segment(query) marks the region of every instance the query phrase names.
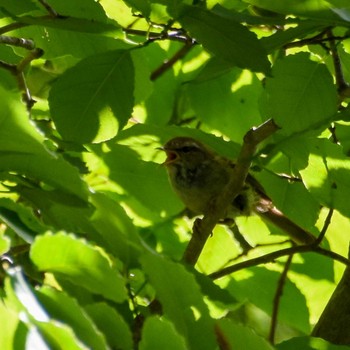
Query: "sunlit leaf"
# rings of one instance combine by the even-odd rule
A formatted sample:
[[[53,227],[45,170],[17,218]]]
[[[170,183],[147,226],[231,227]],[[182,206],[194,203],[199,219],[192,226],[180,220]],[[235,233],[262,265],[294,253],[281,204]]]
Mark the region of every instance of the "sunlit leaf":
[[[162,348],[172,350],[183,350],[187,349],[186,343],[182,337],[177,333],[172,323],[164,319],[160,319],[159,317],[152,317],[147,319],[144,325],[142,337],[139,349],[142,350],[152,350],[156,348]]]
[[[110,347],[119,349],[126,350],[132,349],[132,335],[130,330],[127,324],[121,315],[118,314],[116,310],[106,303],[100,302],[101,303],[90,304],[85,307],[85,310],[94,321],[99,330],[102,331],[106,338]]]
[[[44,287],[37,292],[37,296],[41,304],[45,307],[51,318],[70,325],[77,337],[86,345],[94,349],[105,349],[106,345],[105,341],[101,334],[88,316],[76,301],[63,292],[58,291],[48,287]]]
[[[258,349],[263,350],[272,350],[273,348],[265,339],[259,336],[251,329],[235,323],[227,319],[220,319],[216,327],[217,338],[222,341],[222,344],[229,344],[232,348],[252,350]]]
[[[153,254],[145,254],[141,260],[142,265],[151,283],[156,290],[157,296],[163,307],[164,314],[173,322],[177,331],[184,337],[191,347],[195,345],[203,349],[213,349],[215,342],[214,336],[212,332],[213,328],[213,320],[210,319],[208,310],[202,298],[199,287],[193,276],[180,265]],[[204,339],[199,336],[203,331],[208,335]]]
[[[106,141],[116,135],[119,129],[123,127],[131,116],[133,104],[134,74],[133,66],[129,51],[118,50],[89,57],[81,61],[75,66],[64,73],[55,83],[51,91],[49,100],[51,113],[58,130],[65,139],[81,143]]]
[[[312,130],[331,120],[337,109],[337,93],[331,76],[325,65],[311,61],[305,53],[289,56],[277,62],[273,68],[273,76],[267,79],[266,83],[267,109],[267,117],[274,118],[275,122],[281,127],[284,134],[290,134],[310,129]]]
[[[67,192],[81,198],[86,198],[87,192],[87,188],[79,176],[78,171],[60,156],[50,152],[43,145],[44,139],[42,135],[37,131],[27,118],[24,106],[21,102],[19,95],[8,91],[0,87],[0,92],[3,97],[0,101],[0,109],[2,112],[0,116],[0,171],[15,172],[25,175],[59,188],[64,192]]]
[[[43,236],[37,237],[31,249],[31,258],[39,270],[51,272],[55,273],[61,277],[66,279],[85,288],[91,292],[103,296],[108,299],[117,302],[123,302],[126,298],[126,290],[121,277],[115,268],[113,268],[107,258],[98,249],[83,241],[76,238],[72,235],[68,235],[63,233],[54,234],[47,234]]]

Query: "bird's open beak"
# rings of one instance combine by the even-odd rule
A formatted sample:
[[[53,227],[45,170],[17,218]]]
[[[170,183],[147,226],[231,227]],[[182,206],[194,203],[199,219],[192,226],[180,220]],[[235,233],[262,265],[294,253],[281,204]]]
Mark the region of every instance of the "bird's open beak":
[[[156,148],[159,149],[165,152],[167,156],[166,160],[161,164],[166,166],[176,161],[179,157],[178,153],[174,151],[165,149],[164,147],[160,147]]]
[[[164,163],[162,164],[164,165],[168,165],[174,163],[179,157],[178,153],[177,153],[173,151],[165,150],[165,151],[167,155],[167,157]]]

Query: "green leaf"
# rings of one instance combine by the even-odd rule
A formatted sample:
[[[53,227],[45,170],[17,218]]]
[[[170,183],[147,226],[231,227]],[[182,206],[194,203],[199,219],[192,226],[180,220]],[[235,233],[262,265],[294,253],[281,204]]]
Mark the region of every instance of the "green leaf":
[[[267,171],[257,172],[255,177],[260,182],[267,194],[272,200],[275,206],[296,223],[308,230],[313,227],[318,217],[320,208],[319,203],[308,191],[302,182],[291,182]],[[296,206],[295,202],[303,203],[303,206]]]
[[[350,217],[350,210],[347,199],[350,194],[350,161],[343,153],[342,148],[338,145],[332,143],[326,139],[319,139],[315,142],[309,144],[309,152],[308,163],[306,167],[300,171],[306,186],[312,195],[324,205],[330,208],[336,209],[345,216]]]
[[[138,348],[141,350],[152,350],[156,349],[179,350],[184,350],[188,349],[184,340],[176,331],[172,323],[166,320],[167,319],[162,319],[156,316],[154,316],[147,319],[144,324],[142,334],[142,338]]]
[[[86,311],[93,320],[96,325],[100,331],[102,331],[107,340],[111,349],[132,350],[133,346],[132,334],[127,324],[121,316],[117,312],[117,311],[106,303],[102,302],[90,304],[85,307]]]
[[[274,51],[274,50],[278,49],[291,42],[298,38],[301,39],[308,35],[324,28],[324,25],[322,25],[317,21],[306,20],[299,22],[299,26],[289,28],[285,30],[281,31],[276,31],[276,33],[261,39],[261,43],[269,53]]]
[[[38,181],[42,181],[65,192],[85,199],[87,195],[87,186],[81,179],[77,170],[67,162],[59,155],[49,152],[43,145],[44,139],[28,120],[24,106],[20,100],[20,95],[7,91],[0,87],[0,93],[3,98],[0,101],[0,109],[2,112],[0,116],[0,171],[15,172],[25,175]]]
[[[107,196],[101,193],[96,193],[91,195],[91,201],[96,208],[94,213],[89,220],[94,228],[101,236],[104,240],[105,244],[105,250],[111,252],[128,266],[133,266],[138,265],[137,258],[144,248],[142,242],[136,232],[135,226],[134,226],[122,207],[116,202]]]
[[[36,292],[38,299],[50,316],[50,317],[71,327],[75,334],[80,340],[83,343],[90,348],[104,350],[107,346],[104,338],[88,316],[80,306],[77,301],[63,292],[47,287],[43,287],[38,291]]]
[[[348,350],[350,347],[346,346],[332,344],[320,338],[306,337],[296,337],[285,341],[281,343],[276,346],[277,350],[293,350],[297,349],[310,350],[319,350],[323,349],[330,350]]]
[[[213,321],[210,317],[207,307],[203,300],[203,297],[193,275],[186,271],[184,267],[159,256],[148,253],[141,256],[141,263],[145,272],[156,291],[157,298],[162,305],[164,315],[172,321],[178,333],[182,335],[186,340],[190,348],[211,349],[215,348],[214,325]]]
[[[149,58],[146,53],[142,50],[132,50],[131,55],[135,71],[135,85],[134,94],[135,104],[142,102],[148,98],[152,94],[153,90],[153,82],[149,80],[151,73],[150,68],[146,63]]]
[[[250,73],[242,74],[242,70],[234,69],[228,73],[220,76],[220,77],[199,83],[195,82],[186,85],[186,90],[190,98],[191,105],[199,119],[212,128],[220,131],[227,136],[233,141],[241,143],[244,135],[253,126],[259,125],[262,121],[259,113],[258,104],[259,98],[262,92],[261,82]],[[232,84],[242,85],[232,93]]]
[[[117,50],[89,57],[81,61],[75,66],[67,71],[56,81],[51,90],[49,100],[51,113],[60,134],[67,140],[74,141],[79,143],[98,142],[108,140],[117,134],[118,130],[124,126],[131,115],[133,106],[134,72],[132,60],[129,51],[123,50]]]
[[[122,279],[116,269],[112,267],[108,259],[103,255],[99,249],[90,245],[86,242],[73,236],[62,233],[54,234],[47,234],[43,236],[38,236],[31,247],[30,255],[32,260],[40,271],[46,271],[54,273],[61,277],[66,279],[73,283],[83,287],[95,294],[101,295],[107,299],[120,303],[127,298],[126,290]]]
[[[247,299],[271,316],[273,301],[280,273],[265,268],[255,267],[250,269],[241,271],[235,273],[235,278],[230,280],[228,288],[234,296],[243,301]],[[307,335],[310,330],[309,317],[309,313],[304,295],[300,291],[289,279],[284,285],[283,296],[279,310],[279,320],[288,324],[298,329]]]
[[[0,255],[2,255],[6,253],[10,250],[11,244],[11,243],[10,239],[2,234],[0,234]]]
[[[330,121],[334,114],[336,113],[338,100],[336,88],[331,75],[324,64],[314,62],[309,59],[309,55],[304,53],[289,56],[277,61],[272,70],[273,77],[269,77],[266,81],[267,109],[267,117],[274,118],[275,121],[282,129],[283,134],[289,135],[298,132],[308,130],[313,130]]]
[[[122,186],[132,197],[137,199],[143,205],[150,210],[160,214],[162,211],[174,213],[180,211],[181,207],[178,202],[168,200],[174,196],[173,192],[170,187],[165,169],[154,163],[141,160],[136,153],[127,147],[119,145],[111,145],[111,151],[104,156],[104,160],[110,171],[110,178],[114,181]]]
[[[70,17],[66,18],[54,17],[47,17],[41,18],[30,16],[23,16],[19,19],[21,23],[59,29],[73,31],[73,32],[94,33],[113,35],[119,34],[121,32],[119,26],[115,23],[103,23],[92,20]]]
[[[229,344],[230,348],[234,349],[255,350],[273,350],[273,347],[263,338],[258,335],[250,328],[235,323],[228,319],[220,319],[216,327],[216,332],[218,339],[222,341],[223,344]]]
[[[77,338],[73,331],[69,326],[53,320],[49,322],[34,322],[40,332],[39,336],[42,336],[42,341],[49,345],[47,348],[43,347],[40,343],[36,344],[31,344],[32,348],[35,349],[51,350],[52,349],[64,349],[62,348],[73,350],[85,350],[86,346]],[[32,340],[29,333],[27,339]]]
[[[149,17],[151,13],[151,5],[149,0],[126,0],[125,3],[129,6],[135,11],[139,11],[144,17],[149,18]]]
[[[130,48],[130,45],[117,38],[104,35],[97,33],[85,32],[88,30],[82,31],[65,30],[51,27],[45,27],[32,26],[16,30],[15,34],[20,37],[28,37],[33,38],[37,47],[44,49],[44,58],[50,60],[54,67],[53,73],[60,74],[65,70],[64,60],[76,62],[76,58],[83,58],[108,51]],[[72,55],[74,59],[68,57]]]
[[[69,0],[46,0],[48,4],[52,6],[60,15],[65,16],[74,16],[80,18],[84,18],[96,21],[106,21],[108,19],[102,6],[99,2],[82,0],[75,0],[74,3]]]
[[[199,72],[198,75],[189,83],[200,83],[213,79],[220,77],[221,75],[229,73],[233,68],[231,64],[215,56],[214,56],[207,61]]]
[[[24,277],[23,273],[21,268],[11,268],[7,270],[7,274],[9,278],[5,281],[5,285],[6,295],[10,303],[16,305],[17,309],[24,311],[29,315],[31,319],[36,321],[43,322],[49,322],[49,315],[43,307],[39,302],[35,294],[33,289]]]
[[[3,12],[2,9],[5,9],[4,16],[8,17],[9,12],[12,15],[18,15],[36,10],[38,10],[38,4],[33,1],[23,0],[11,1],[13,0],[2,0],[0,10],[0,14]]]
[[[0,348],[4,350],[10,350],[14,349],[15,337],[19,337],[19,331],[15,332],[19,326],[20,322],[18,313],[14,310],[5,305],[3,299],[0,303],[0,324],[2,324],[2,331],[0,334]]]
[[[204,48],[219,58],[229,62],[233,65],[242,68],[247,68],[252,70],[266,73],[269,71],[270,65],[264,49],[255,35],[242,25],[238,21],[217,15],[212,12],[196,7],[185,6],[183,13],[179,20],[185,28],[197,40],[202,44]]]
[[[5,280],[6,304],[9,307],[15,307],[16,311],[20,312],[26,324],[26,328],[24,328],[23,323],[19,323],[19,327],[16,331],[13,348],[22,348],[25,343],[28,348],[39,349],[53,349],[68,348],[74,350],[84,349],[83,344],[76,337],[70,327],[61,323],[50,319],[48,314],[38,300],[33,289],[24,278],[22,271],[18,268],[12,268],[7,271],[9,277]]]
[[[9,227],[19,236],[25,241],[28,243],[32,243],[37,233],[33,231],[23,223],[16,212],[3,207],[0,207],[0,218],[2,222],[3,222]]]
[[[332,24],[336,20],[340,20],[339,17],[330,11],[328,2],[324,0],[284,0],[283,3],[278,1],[272,0],[245,0],[245,1],[257,7],[279,13],[286,14],[294,14],[311,18],[329,20]]]
[[[229,158],[233,158],[237,156],[240,149],[240,147],[238,143],[224,141],[223,139],[212,134],[206,133],[198,129],[194,129],[186,127],[170,126],[162,126],[143,124],[137,124],[120,132],[115,140],[126,145],[126,140],[128,140],[128,144],[132,145],[136,143],[136,140],[143,140],[142,137],[145,137],[148,142],[151,135],[152,141],[158,141],[153,148],[153,152],[157,146],[162,146],[173,137],[182,136],[188,136],[197,139],[210,147],[218,153]],[[159,162],[164,162],[165,158],[164,153]],[[142,144],[145,149],[145,146],[146,141]]]
[[[56,227],[56,228],[74,232],[82,232],[91,233],[91,226],[89,219],[94,210],[88,202],[74,196],[58,190],[45,191],[41,189],[25,187],[18,187],[18,193],[42,213],[42,219],[47,225]]]
[[[152,90],[150,95],[145,102],[145,106],[147,113],[147,124],[164,125],[169,121],[173,114],[173,110],[169,107],[174,104],[179,84],[176,79],[174,69],[168,69],[162,77],[152,82]],[[142,53],[145,58],[143,61],[143,65],[148,67],[150,72],[156,70],[159,66],[160,61],[165,61],[169,59],[170,52],[168,53],[157,43],[142,48]],[[169,50],[176,45],[177,44],[170,44]],[[137,69],[139,65],[135,64],[135,69]],[[140,84],[137,82],[136,87]],[[136,88],[134,92],[137,92]],[[135,99],[136,101],[136,94]]]

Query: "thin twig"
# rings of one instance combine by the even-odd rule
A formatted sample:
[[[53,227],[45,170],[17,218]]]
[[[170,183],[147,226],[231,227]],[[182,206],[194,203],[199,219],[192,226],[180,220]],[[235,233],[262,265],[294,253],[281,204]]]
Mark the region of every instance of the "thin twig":
[[[315,242],[315,245],[318,246],[320,245],[330,225],[334,210],[331,208],[330,208],[326,218],[322,229],[320,233]]]
[[[284,287],[287,279],[287,275],[291,265],[293,258],[293,254],[290,254],[284,266],[284,268],[279,279],[273,301],[273,307],[271,319],[270,329],[269,336],[269,340],[272,345],[274,345],[275,339],[275,335],[277,326],[278,314],[280,303],[282,296]]]
[[[269,247],[274,246],[278,246],[293,242],[290,240],[283,240],[285,241],[266,243],[257,244],[249,251],[248,252],[244,251],[240,253],[233,258],[229,259],[223,266],[227,266],[228,264],[238,260],[243,257],[246,256],[252,251],[256,249]]]
[[[11,23],[0,28],[0,35],[1,35],[8,32],[18,29],[28,26],[30,25],[26,23],[22,23],[16,22],[15,23]]]
[[[334,252],[324,249],[320,247],[315,247],[313,243],[308,245],[294,246],[269,253],[262,256],[238,263],[227,267],[217,271],[208,276],[213,279],[217,279],[228,275],[238,271],[246,268],[268,263],[273,262],[280,257],[287,256],[291,254],[300,253],[311,252],[318,253],[338,261],[342,263],[347,266],[350,266],[350,260]]]
[[[327,32],[327,36],[329,40],[329,44],[330,48],[331,56],[333,60],[333,64],[335,73],[335,77],[339,95],[343,98],[345,97],[349,97],[350,93],[350,87],[346,80],[344,76],[340,58],[337,49],[334,36],[331,29],[330,28]]]
[[[166,61],[151,74],[150,79],[153,81],[160,77],[162,75],[169,69],[178,61],[182,59],[191,49],[194,45],[194,44],[193,40],[188,40],[183,47],[174,54],[170,59]]]
[[[56,10],[53,9],[46,1],[47,0],[38,0],[41,4],[47,11],[52,17],[59,17],[59,15]]]
[[[0,68],[6,69],[7,70],[12,74],[17,74],[17,66],[15,64],[11,64],[3,61],[1,59],[0,62]]]
[[[184,42],[186,43],[186,42],[190,39],[181,32],[177,31],[171,31],[166,33],[160,32],[155,32],[140,30],[135,29],[131,28],[123,28],[123,32],[128,35],[133,35],[142,36],[148,38],[148,40],[152,41],[159,40],[164,40],[168,39],[168,40]]]
[[[27,85],[24,73],[25,68],[35,59],[37,59],[43,55],[43,50],[39,49],[35,49],[30,51],[29,51],[28,55],[23,58],[17,65],[11,64],[0,60],[0,68],[3,68],[11,72],[14,76],[16,78],[19,90],[23,91],[23,99],[26,104],[29,114],[35,102],[35,101],[32,97]]]
[[[32,108],[36,101],[32,98],[30,91],[28,88],[24,74],[24,70],[34,59],[38,59],[39,58],[43,55],[44,51],[41,49],[35,49],[31,51],[30,51],[28,55],[22,59],[22,61],[18,63],[17,68],[17,75],[16,75],[19,87],[24,92],[23,95],[24,102],[26,103],[27,109],[29,113],[31,112],[31,108]]]
[[[339,254],[329,250],[320,247],[316,247],[312,249],[310,249],[310,252],[314,252],[325,256],[337,261],[347,266],[350,266],[350,260],[343,256]]]
[[[340,37],[336,36],[331,36],[333,37],[323,38],[322,39],[310,38],[304,39],[297,41],[292,42],[284,45],[283,47],[286,49],[297,47],[300,47],[308,45],[322,45],[333,40],[344,40],[349,39],[349,36],[344,36]]]

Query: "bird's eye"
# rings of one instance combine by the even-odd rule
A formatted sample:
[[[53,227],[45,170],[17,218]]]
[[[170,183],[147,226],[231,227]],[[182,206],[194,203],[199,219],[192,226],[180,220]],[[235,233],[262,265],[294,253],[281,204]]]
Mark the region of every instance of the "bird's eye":
[[[181,150],[183,153],[187,153],[192,151],[196,148],[189,146],[185,146],[181,148]]]

